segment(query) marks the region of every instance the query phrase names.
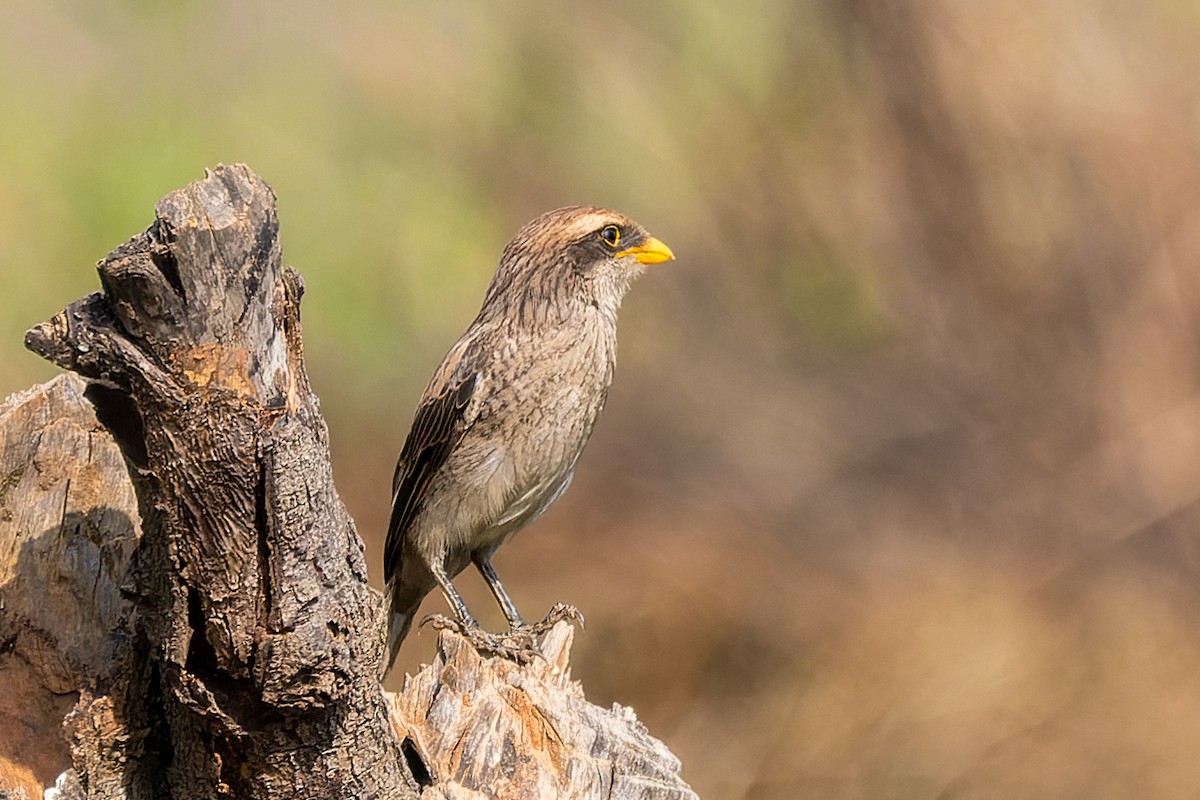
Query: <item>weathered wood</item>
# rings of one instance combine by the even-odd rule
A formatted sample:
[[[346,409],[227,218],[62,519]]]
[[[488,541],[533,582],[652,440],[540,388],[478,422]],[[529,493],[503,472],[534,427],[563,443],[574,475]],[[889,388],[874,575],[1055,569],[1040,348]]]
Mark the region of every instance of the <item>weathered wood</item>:
[[[281,264],[273,194],[260,178],[243,166],[223,167],[159,202],[151,228],[120,247],[98,265],[104,292],[83,299],[28,333],[27,346],[62,366],[114,388],[98,397],[97,408],[130,462],[144,529],[137,594],[170,737],[169,792],[178,797],[414,796],[377,681],[382,647],[379,598],[368,589],[361,542],[332,484],[325,427],[303,368],[299,318],[301,280]]]
[[[104,292],[79,301],[26,336],[30,348],[91,381],[65,376],[10,399],[0,410],[0,734],[0,797],[35,796],[59,779],[59,798],[509,797],[694,798],[679,777],[679,762],[625,710],[591,707],[567,674],[571,628],[557,626],[543,645],[547,658],[523,665],[479,654],[453,632],[442,632],[439,658],[389,701],[378,682],[383,643],[382,598],[368,588],[361,542],[332,484],[326,430],[303,369],[298,305],[302,289],[299,276],[282,267],[272,193],[248,168],[225,166],[159,202],[156,222],[99,264]]]
[[[84,398],[86,384],[76,376],[65,375],[9,398],[0,408],[0,643],[0,791],[37,797],[76,761],[87,766],[94,786],[105,787],[102,796],[123,796],[110,790],[120,785],[118,773],[138,774],[162,769],[144,742],[148,726],[141,703],[127,704],[129,696],[145,695],[149,688],[132,649],[121,644],[131,633],[132,605],[120,592],[141,536],[135,498],[120,452]],[[109,728],[115,715],[123,719],[119,736],[89,736]],[[105,701],[92,707],[90,691],[106,684]],[[72,743],[63,733],[63,719],[71,711]]]
[[[615,706],[607,710],[586,702],[580,684],[571,680],[568,662],[574,629],[562,621],[548,633],[540,646],[544,657],[523,666],[504,659],[482,657],[463,637],[446,630],[440,634],[437,660],[406,681],[403,692],[394,697],[394,717],[411,763],[420,763],[414,772],[447,797],[501,797],[513,800],[540,800],[544,798],[602,798],[606,800],[686,800],[697,797],[680,778],[680,763],[662,742],[650,736],[631,709]]]

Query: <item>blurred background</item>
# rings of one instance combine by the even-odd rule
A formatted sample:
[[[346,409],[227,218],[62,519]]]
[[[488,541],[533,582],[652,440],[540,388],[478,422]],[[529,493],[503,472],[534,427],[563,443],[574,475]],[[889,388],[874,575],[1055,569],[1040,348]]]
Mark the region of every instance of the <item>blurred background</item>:
[[[625,302],[617,383],[571,490],[544,518],[501,551],[496,566],[528,618],[561,600],[579,605],[589,622],[577,639],[573,669],[595,703],[625,703],[682,758],[684,776],[704,798],[1193,798],[1200,783],[1200,270],[1200,5],[1162,0],[1141,3],[788,0],[545,3],[535,2],[114,2],[5,0],[0,22],[0,396],[51,376],[54,370],[21,348],[23,331],[99,285],[91,265],[152,221],[155,200],[219,162],[248,162],[278,193],[285,259],[304,274],[307,366],[330,425],[338,486],[361,530],[377,587],[392,467],[427,375],[474,314],[504,242],[527,219],[559,204],[588,203],[620,207],[673,247],[679,261],[650,270]],[[487,624],[503,621],[477,575],[457,582]],[[399,667],[411,671],[432,654],[434,634],[424,629],[407,644]]]

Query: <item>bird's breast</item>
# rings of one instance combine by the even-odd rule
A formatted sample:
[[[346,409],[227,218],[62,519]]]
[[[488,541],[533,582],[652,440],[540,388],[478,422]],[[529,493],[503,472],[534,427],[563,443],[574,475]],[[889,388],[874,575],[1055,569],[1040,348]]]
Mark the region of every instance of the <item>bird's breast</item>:
[[[504,344],[509,350],[493,360],[499,371],[492,379],[494,389],[481,411],[477,423],[495,427],[495,441],[502,443],[517,495],[540,485],[551,491],[572,470],[593,429],[611,383],[615,358],[615,339],[593,326],[573,331],[556,331],[553,335],[538,337],[514,337]],[[507,363],[509,374],[502,372]]]

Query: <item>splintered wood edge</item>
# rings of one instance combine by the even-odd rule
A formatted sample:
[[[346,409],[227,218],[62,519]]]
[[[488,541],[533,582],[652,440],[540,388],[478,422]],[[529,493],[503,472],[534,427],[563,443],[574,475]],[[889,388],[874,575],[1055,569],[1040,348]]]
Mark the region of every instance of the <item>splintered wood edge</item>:
[[[440,632],[436,659],[406,679],[402,691],[387,695],[393,728],[409,760],[418,759],[431,782],[424,788],[434,796],[459,797],[485,789],[516,800],[546,796],[582,797],[692,799],[696,797],[680,776],[681,763],[661,741],[651,736],[632,710],[615,704],[608,710],[587,702],[581,685],[569,677],[569,656],[575,628],[561,621],[544,636],[541,649],[545,656],[522,665],[502,657],[482,655],[457,632],[447,629]]]

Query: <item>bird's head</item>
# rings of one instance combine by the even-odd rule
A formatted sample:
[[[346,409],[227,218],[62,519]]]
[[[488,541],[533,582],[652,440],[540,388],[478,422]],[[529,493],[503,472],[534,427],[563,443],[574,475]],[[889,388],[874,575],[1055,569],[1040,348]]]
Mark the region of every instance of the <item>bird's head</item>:
[[[675,259],[670,248],[628,217],[616,211],[586,206],[571,206],[544,213],[522,227],[505,248],[485,301],[485,309],[492,304],[509,306],[519,319],[551,318],[583,305],[595,306],[613,317],[632,281],[648,266]]]

